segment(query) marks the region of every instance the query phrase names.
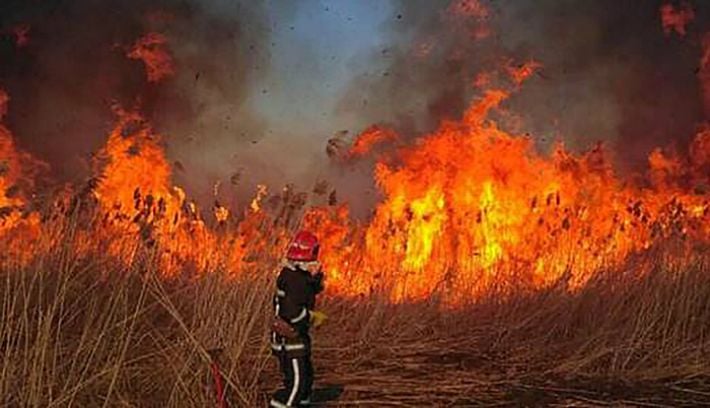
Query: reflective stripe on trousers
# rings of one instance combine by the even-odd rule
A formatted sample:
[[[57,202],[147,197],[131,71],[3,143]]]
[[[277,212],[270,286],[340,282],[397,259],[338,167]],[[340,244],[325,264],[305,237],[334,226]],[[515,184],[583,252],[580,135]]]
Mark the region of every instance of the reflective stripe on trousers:
[[[283,378],[284,389],[277,392],[271,402],[271,406],[279,408],[284,407],[293,407],[308,404],[313,383],[313,369],[309,355],[294,357],[287,357],[285,353],[278,356]]]
[[[279,352],[284,351],[288,351],[305,350],[305,344],[300,343],[296,344],[283,344],[273,343],[272,341],[271,346],[272,350]]]

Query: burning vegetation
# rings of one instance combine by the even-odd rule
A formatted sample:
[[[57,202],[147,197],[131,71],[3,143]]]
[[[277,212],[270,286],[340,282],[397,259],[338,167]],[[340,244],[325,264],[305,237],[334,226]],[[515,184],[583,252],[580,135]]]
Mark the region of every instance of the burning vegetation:
[[[15,148],[11,133],[5,126],[0,125],[0,206],[6,219],[15,215],[25,202],[20,198],[16,183],[19,178],[20,165],[19,160],[19,155]],[[4,91],[0,90],[0,119],[1,121],[6,112],[9,97]],[[9,227],[15,223],[10,220],[5,223]]]
[[[167,39],[164,35],[157,33],[150,33],[136,41],[136,42],[127,54],[128,58],[140,60],[145,64],[147,78],[149,82],[159,82],[164,79],[173,75],[174,73],[172,58],[167,48]]]
[[[656,149],[649,158],[649,174],[639,183],[621,179],[612,169],[603,145],[583,154],[570,153],[559,143],[548,156],[536,152],[529,138],[504,132],[489,116],[508,96],[504,90],[491,90],[472,103],[461,122],[447,122],[413,146],[399,148],[396,153],[381,156],[374,173],[384,197],[367,224],[349,220],[347,206],[303,208],[303,196],[288,194],[273,199],[280,201],[280,210],[273,212],[261,207],[267,192],[262,188],[249,209],[238,219],[230,221],[223,209],[205,217],[195,203],[188,201],[182,189],[171,184],[171,170],[159,138],[139,114],[116,108],[117,123],[95,160],[96,176],[89,198],[96,201],[95,218],[83,232],[112,242],[111,247],[132,248],[128,253],[112,249],[108,252],[129,263],[134,246],[154,245],[166,263],[161,269],[166,276],[180,274],[187,264],[198,266],[194,273],[201,274],[211,259],[223,259],[225,268],[238,278],[251,252],[263,252],[277,257],[282,248],[270,243],[283,243],[299,222],[324,237],[324,259],[332,295],[355,296],[389,292],[393,301],[420,300],[438,294],[452,305],[463,304],[499,284],[532,289],[563,283],[572,289],[580,287],[598,271],[623,264],[627,258],[674,238],[683,241],[688,250],[707,244],[710,236],[708,185],[709,131],[700,131],[686,155],[673,155]],[[4,229],[10,231],[21,222],[24,205],[14,181],[18,178],[19,159],[8,130],[3,128],[3,193]],[[359,136],[348,153],[352,158],[365,153],[371,145],[399,140],[395,133],[374,127]],[[41,250],[24,248],[25,257],[41,256]],[[279,225],[279,218],[290,212],[286,224]],[[258,247],[244,248],[244,242],[259,243]],[[266,232],[262,229],[266,222],[273,226]],[[210,228],[207,224],[221,224],[221,228]]]
[[[320,236],[327,281],[327,304],[350,335],[324,337],[324,363],[341,383],[361,385],[373,381],[385,390],[393,370],[375,362],[390,357],[406,364],[397,379],[430,390],[429,400],[391,399],[387,403],[470,404],[513,399],[525,386],[505,380],[518,375],[532,385],[540,372],[555,378],[622,378],[640,382],[673,379],[704,389],[687,393],[705,395],[708,310],[707,292],[710,239],[710,127],[701,123],[686,152],[660,147],[650,153],[646,173],[630,177],[615,170],[605,144],[577,154],[560,142],[547,153],[539,151],[531,136],[508,131],[500,122],[506,103],[543,65],[533,60],[518,64],[506,60],[497,71],[478,75],[475,84],[478,92],[459,119],[443,120],[436,129],[409,143],[407,136],[382,125],[371,125],[350,143],[332,138],[327,151],[339,167],[370,157],[374,162],[374,178],[382,197],[365,221],[350,217],[348,203],[338,203],[333,189],[325,206],[308,205],[312,198],[289,185],[274,194],[260,184],[249,206],[238,212],[216,203],[208,212],[200,208],[173,179],[163,140],[139,111],[114,106],[115,120],[102,148],[93,156],[93,177],[83,185],[67,185],[54,194],[35,195],[38,162],[16,147],[11,131],[1,122],[12,100],[0,89],[0,268],[7,279],[2,291],[0,341],[6,364],[31,379],[28,394],[6,392],[3,402],[72,403],[91,405],[114,398],[139,403],[143,397],[131,379],[137,378],[164,401],[204,405],[197,366],[210,358],[207,344],[227,344],[232,361],[224,374],[234,399],[246,407],[260,402],[265,350],[261,346],[273,269],[296,228],[308,228]],[[144,62],[148,82],[159,82],[176,74],[166,37],[153,32],[137,40],[126,56]],[[474,18],[477,22],[471,38],[487,38],[489,11],[478,1],[453,1],[447,10],[452,19]],[[663,32],[683,36],[694,15],[688,3],[660,8]],[[705,34],[698,76],[706,101],[709,94],[710,34]],[[169,374],[162,378],[145,377],[143,364],[156,363]],[[13,376],[0,374],[3,391],[18,386]],[[62,374],[76,385],[45,382]],[[325,195],[330,186],[318,182],[313,194]],[[394,337],[401,346],[393,350],[381,345]],[[361,373],[349,377],[336,360]],[[81,304],[85,289],[90,295],[86,312]],[[477,400],[467,394],[472,390],[490,397]],[[428,370],[433,360],[440,360],[442,370]],[[22,364],[26,360],[48,364],[38,368]],[[355,396],[373,392],[355,386]],[[77,349],[66,348],[67,341],[81,344]],[[557,388],[558,398],[572,398]],[[462,383],[452,384],[452,372]],[[96,396],[84,389],[101,389]]]

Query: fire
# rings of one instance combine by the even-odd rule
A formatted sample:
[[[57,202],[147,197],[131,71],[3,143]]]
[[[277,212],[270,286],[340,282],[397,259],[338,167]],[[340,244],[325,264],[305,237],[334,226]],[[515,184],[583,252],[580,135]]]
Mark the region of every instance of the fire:
[[[71,238],[53,234],[53,221],[40,224],[38,215],[28,211],[28,197],[19,194],[17,186],[22,177],[22,154],[16,150],[9,129],[0,124],[0,235],[5,253],[21,253],[25,261],[47,249],[35,241],[40,231],[57,239],[73,239],[80,256],[101,251],[126,264],[139,260],[143,250],[155,255],[166,278],[201,273],[219,268],[235,275],[253,272],[262,273],[283,255],[283,249],[297,228],[313,229],[322,241],[322,260],[328,273],[329,293],[353,297],[382,290],[394,301],[419,300],[439,295],[452,304],[474,299],[490,288],[520,287],[534,289],[561,284],[574,291],[602,269],[623,264],[629,257],[673,238],[690,245],[710,245],[710,126],[700,129],[686,156],[656,149],[648,157],[649,171],[638,184],[616,175],[601,144],[584,153],[572,153],[559,142],[549,154],[539,153],[530,137],[507,132],[493,120],[508,97],[542,66],[533,60],[518,66],[507,61],[500,71],[506,80],[491,73],[480,73],[474,84],[480,94],[457,121],[444,121],[437,129],[406,146],[395,131],[375,125],[364,130],[346,150],[342,138],[330,139],[327,152],[333,157],[357,158],[372,153],[375,147],[396,145],[387,156],[375,155],[374,179],[383,197],[367,221],[353,221],[345,204],[307,208],[307,197],[288,186],[278,195],[271,194],[265,185],[259,185],[249,207],[240,215],[215,202],[212,212],[217,228],[204,221],[200,209],[172,179],[172,171],[159,136],[138,112],[115,108],[116,122],[95,162],[95,180],[87,187],[89,207]],[[144,61],[151,83],[174,74],[166,37],[152,32],[135,43],[127,56]],[[661,9],[664,31],[685,34],[686,24],[694,17],[687,3],[679,9],[667,5]],[[446,12],[457,18],[472,18],[482,28],[490,13],[477,0],[455,1]],[[700,74],[705,96],[710,94],[710,35],[704,37]],[[0,121],[6,112],[8,96],[0,91]],[[213,193],[216,199],[220,184],[216,182]],[[75,199],[81,192],[69,192]]]
[[[390,130],[375,125],[368,128],[357,136],[349,150],[348,155],[352,158],[364,155],[370,152],[375,145],[395,141],[397,137],[396,133]]]
[[[174,71],[172,58],[167,48],[167,39],[164,35],[157,33],[150,33],[137,40],[131,49],[127,54],[128,58],[141,60],[145,64],[147,77],[149,82],[158,82],[173,75]]]
[[[490,73],[486,72],[482,72],[478,74],[477,74],[472,83],[472,86],[479,89],[487,89],[489,88],[492,81],[492,77]]]
[[[693,193],[694,186],[678,184],[678,175],[691,168],[707,169],[707,133],[701,133],[693,148],[693,165],[656,151],[650,156],[652,187],[633,186],[617,177],[606,159],[602,145],[582,155],[571,154],[560,144],[549,158],[536,152],[530,139],[504,132],[488,116],[508,95],[504,90],[491,90],[470,106],[461,123],[444,123],[436,132],[423,138],[415,145],[401,151],[399,164],[377,163],[377,181],[385,196],[370,223],[364,227],[364,242],[344,240],[325,250],[326,264],[339,272],[335,284],[342,292],[354,294],[382,286],[383,280],[392,287],[394,299],[420,299],[431,295],[439,288],[446,288],[450,298],[465,299],[500,281],[513,281],[533,287],[547,286],[564,278],[572,288],[582,284],[600,268],[623,262],[627,256],[677,234],[708,243],[708,201],[705,195]],[[357,271],[348,265],[358,265]]]
[[[143,246],[158,252],[162,273],[171,276],[202,272],[217,265],[236,275],[262,269],[267,263],[278,259],[296,227],[312,228],[322,239],[322,259],[328,271],[328,285],[332,294],[357,295],[383,290],[395,301],[426,298],[439,293],[452,304],[474,298],[493,285],[509,284],[537,289],[564,281],[572,290],[590,279],[599,269],[622,263],[629,256],[673,237],[685,238],[689,244],[710,242],[710,204],[707,199],[710,131],[702,129],[686,156],[673,155],[658,149],[649,156],[649,185],[635,185],[618,177],[608,162],[603,145],[582,154],[569,153],[560,143],[548,156],[537,152],[530,138],[505,132],[490,118],[510,94],[507,90],[490,89],[472,103],[459,122],[443,122],[436,131],[376,162],[375,177],[384,197],[367,223],[350,220],[347,205],[305,209],[306,198],[287,187],[280,196],[270,196],[265,185],[260,185],[248,211],[228,224],[229,210],[215,203],[214,215],[221,228],[209,228],[202,219],[199,208],[171,180],[171,170],[159,137],[138,113],[116,108],[117,121],[96,161],[97,181],[91,192],[97,203],[97,216],[73,235],[84,254],[100,250],[126,262],[133,262]],[[7,170],[0,175],[1,208],[13,208],[10,219],[19,224],[24,200],[9,193],[17,176],[18,160],[8,129],[0,127],[0,153]],[[356,140],[353,148],[364,153],[375,143],[399,143],[402,139],[392,131],[372,127]],[[44,249],[36,245],[24,253],[27,260]],[[0,113],[4,113],[7,97],[0,93]],[[32,242],[25,233],[13,243]],[[35,221],[36,230],[50,227]]]
[[[31,26],[28,24],[19,24],[14,26],[13,26],[8,29],[9,34],[13,36],[17,47],[20,48],[24,47],[28,45],[30,41],[30,34]]]
[[[686,36],[686,26],[696,17],[693,9],[687,2],[683,2],[681,6],[676,8],[671,4],[663,4],[660,9],[661,21],[664,32],[668,36],[673,30],[680,36]],[[710,118],[710,32],[706,32],[700,37],[701,54],[698,71],[698,76],[703,97],[703,101],[706,118]]]
[[[478,40],[490,36],[491,32],[487,24],[490,14],[490,10],[478,0],[455,0],[449,6],[445,15],[453,17],[454,21],[462,21],[471,20],[476,22],[477,24],[472,33],[473,38]]]
[[[694,19],[695,15],[693,9],[687,2],[683,2],[680,7],[676,8],[671,4],[665,4],[661,6],[660,11],[661,20],[664,33],[668,36],[673,30],[680,36],[686,36],[686,26]]]
[[[251,201],[250,205],[250,209],[255,213],[261,212],[261,202],[268,193],[268,189],[267,189],[266,185],[261,184],[257,186],[257,193],[253,200]]]
[[[444,122],[435,132],[377,162],[374,175],[384,197],[368,224],[351,221],[346,205],[308,209],[297,224],[314,230],[321,238],[331,294],[354,295],[380,290],[389,291],[393,300],[421,299],[443,291],[449,302],[456,303],[476,296],[492,285],[508,282],[533,288],[548,286],[563,280],[571,289],[583,284],[600,269],[623,262],[630,254],[645,250],[672,236],[687,237],[690,242],[709,242],[708,199],[698,189],[707,188],[710,131],[700,132],[686,159],[657,149],[649,156],[649,186],[636,186],[616,176],[601,145],[583,154],[573,154],[559,144],[549,156],[537,152],[530,138],[505,132],[490,118],[510,92],[491,88],[471,104],[460,122]],[[226,224],[230,211],[216,203],[213,216],[225,228],[211,230],[201,218],[199,209],[179,187],[171,185],[171,170],[158,136],[138,113],[117,109],[117,122],[96,162],[98,182],[93,192],[99,206],[99,217],[85,233],[84,244],[91,247],[97,239],[111,242],[105,251],[130,263],[141,245],[158,249],[166,276],[181,275],[188,264],[198,273],[217,263],[237,275],[269,259],[278,259],[295,226],[306,199],[287,188],[280,197],[280,210],[274,211],[266,186],[260,185],[248,211],[235,223]],[[351,151],[363,154],[378,143],[398,143],[402,139],[392,131],[372,127],[356,138]]]
[[[489,13],[488,9],[484,6],[477,0],[458,0],[451,3],[449,7],[449,12],[453,14],[468,17],[473,17],[477,19],[482,20],[489,18]]]
[[[104,147],[97,156],[95,164],[98,182],[92,193],[98,203],[103,221],[92,235],[102,237],[111,243],[107,250],[109,254],[129,260],[133,258],[135,247],[131,241],[111,240],[112,236],[123,235],[136,238],[136,242],[143,242],[150,245],[161,244],[168,248],[181,245],[180,229],[189,213],[189,206],[186,202],[184,193],[180,188],[171,186],[171,169],[165,157],[160,138],[143,119],[138,113],[116,108],[117,121]],[[166,266],[166,273],[171,273]],[[172,244],[167,238],[172,239]]]
[[[139,210],[145,206],[154,206],[167,215],[175,214],[180,202],[170,190],[171,168],[164,156],[162,147],[159,145],[160,139],[144,121],[139,114],[117,108],[118,122],[108,138],[106,145],[98,157],[107,163],[101,172],[101,181],[95,194],[106,211],[126,211],[132,209]]]
[[[1,258],[7,258],[23,265],[32,259],[32,253],[26,250],[27,246],[36,240],[40,233],[40,219],[38,213],[26,211],[26,200],[20,185],[26,175],[23,173],[26,162],[31,161],[29,156],[19,151],[15,146],[11,132],[2,123],[3,118],[6,114],[9,96],[0,88],[0,237],[2,241],[0,246]]]
[[[15,184],[19,177],[20,165],[19,154],[16,150],[10,131],[1,124],[3,118],[7,111],[8,96],[4,91],[0,90],[0,207],[3,213],[3,226],[11,223],[6,219],[17,211],[24,203],[19,196]]]
[[[697,135],[689,149],[691,173],[698,184],[702,184],[706,188],[710,188],[710,127],[706,126]]]
[[[532,75],[543,66],[535,61],[530,61],[516,66],[509,62],[506,68],[508,74],[514,83],[519,86]]]
[[[496,236],[495,232],[504,228],[506,219],[501,211],[493,193],[493,186],[491,182],[485,182],[482,187],[481,196],[479,202],[479,206],[481,213],[481,240],[483,243],[483,248],[480,254],[483,267],[487,268],[495,264],[503,256],[503,249]]]
[[[214,214],[215,218],[218,222],[219,223],[226,223],[229,218],[230,213],[229,210],[218,203],[215,203],[214,210]]]

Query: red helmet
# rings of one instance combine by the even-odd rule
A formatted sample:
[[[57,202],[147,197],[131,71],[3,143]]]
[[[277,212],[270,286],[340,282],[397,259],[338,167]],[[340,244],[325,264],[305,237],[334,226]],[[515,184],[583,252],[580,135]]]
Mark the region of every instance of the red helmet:
[[[317,260],[319,245],[317,237],[313,233],[303,230],[298,232],[289,246],[286,255],[286,259],[294,261],[311,262]]]

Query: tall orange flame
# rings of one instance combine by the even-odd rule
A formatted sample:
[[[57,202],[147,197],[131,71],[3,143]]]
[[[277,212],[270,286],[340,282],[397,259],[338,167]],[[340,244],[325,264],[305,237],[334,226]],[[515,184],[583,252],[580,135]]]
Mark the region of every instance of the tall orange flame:
[[[9,130],[1,122],[7,111],[8,96],[4,91],[0,89],[0,208],[4,212],[10,212],[14,213],[14,209],[18,208],[24,204],[17,191],[15,185],[19,177],[20,165],[20,158],[19,154],[16,150],[12,136]],[[7,221],[5,224],[11,224]]]
[[[20,181],[24,177],[23,170],[23,161],[28,161],[29,157],[16,148],[10,130],[1,123],[7,111],[9,96],[0,88],[0,236],[2,240],[0,247],[0,258],[6,257],[20,263],[25,263],[32,259],[33,253],[27,250],[29,243],[34,242],[40,233],[39,217],[37,213],[27,211],[25,198],[19,186]]]
[[[674,177],[654,178],[654,185],[646,188],[635,186],[616,177],[601,146],[581,155],[570,153],[560,144],[549,158],[535,152],[531,139],[505,133],[486,115],[506,98],[506,91],[491,90],[470,107],[461,123],[445,123],[438,130],[402,152],[398,166],[379,162],[376,169],[377,180],[386,198],[377,208],[373,221],[365,227],[364,242],[350,241],[337,242],[324,251],[326,264],[338,272],[333,284],[346,293],[355,294],[376,288],[386,282],[394,288],[394,299],[423,298],[444,287],[448,296],[464,300],[503,278],[535,286],[548,285],[563,279],[573,287],[583,284],[599,268],[622,262],[629,254],[643,250],[672,235],[687,236],[699,242],[709,242],[708,201],[705,195],[693,193],[694,186],[678,186]],[[650,156],[652,171],[676,174],[690,165],[658,152]],[[698,135],[694,156],[701,166],[707,166],[707,134]]]

